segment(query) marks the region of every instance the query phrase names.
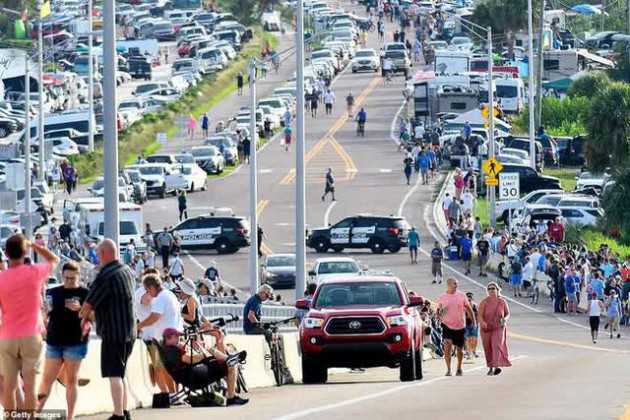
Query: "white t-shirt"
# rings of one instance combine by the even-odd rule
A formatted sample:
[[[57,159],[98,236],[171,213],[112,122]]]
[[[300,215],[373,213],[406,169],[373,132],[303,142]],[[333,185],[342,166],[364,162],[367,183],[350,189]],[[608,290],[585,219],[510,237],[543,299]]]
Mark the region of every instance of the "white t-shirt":
[[[333,104],[335,101],[335,97],[334,93],[330,92],[326,92],[324,95],[324,100],[325,104]]]
[[[181,313],[178,298],[169,290],[163,289],[153,300],[151,306],[151,313],[156,313],[160,315],[160,317],[157,322],[152,325],[151,334],[151,338],[161,341],[163,332],[167,328],[174,328],[179,331],[183,331],[183,320]]]
[[[473,205],[474,195],[473,197],[472,193],[468,192],[463,194],[462,199],[464,203],[463,206],[466,209],[472,209]]]
[[[140,259],[135,262],[135,272],[138,277],[140,276],[145,267],[145,264],[143,260],[141,259]]]
[[[523,266],[522,279],[525,280],[530,280],[532,279],[533,271],[533,265],[531,261],[531,260]]]
[[[146,305],[142,304],[141,299],[146,293],[145,288],[141,285],[136,288],[134,295],[134,302],[138,321],[143,321],[150,316],[151,312],[151,305]],[[150,339],[152,336],[152,332],[153,326],[150,326],[143,329],[142,336],[146,339]]]
[[[533,266],[533,267],[537,269],[539,262],[540,259],[542,255],[538,252],[535,252],[530,255],[530,260]]]
[[[173,276],[179,276],[183,274],[183,263],[180,257],[176,257],[171,260],[171,261],[169,265],[170,274]]]
[[[452,198],[450,196],[446,196],[444,199],[443,206],[442,206],[444,210],[448,210],[449,207],[452,202]]]

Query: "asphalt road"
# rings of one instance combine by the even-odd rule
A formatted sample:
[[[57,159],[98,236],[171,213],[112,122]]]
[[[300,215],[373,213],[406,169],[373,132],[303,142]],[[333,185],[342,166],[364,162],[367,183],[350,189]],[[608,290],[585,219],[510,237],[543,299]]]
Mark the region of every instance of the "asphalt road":
[[[397,370],[375,369],[362,373],[344,373],[332,376],[329,384],[308,386],[299,384],[250,392],[250,405],[237,408],[142,410],[134,413],[135,418],[170,419],[175,415],[184,420],[207,415],[217,419],[230,418],[294,419],[324,416],[328,419],[362,418],[366,419],[436,417],[444,419],[608,419],[620,416],[629,397],[627,382],[630,372],[628,361],[628,338],[610,339],[604,335],[595,346],[590,342],[586,317],[557,316],[551,313],[549,301],[543,300],[535,307],[510,299],[512,314],[509,324],[511,354],[514,365],[498,377],[487,377],[483,358],[466,362],[463,377],[445,378],[443,361],[435,360],[425,363],[425,379],[411,384],[400,384]],[[332,85],[338,101],[332,116],[307,117],[307,223],[312,228],[358,213],[401,214],[420,230],[423,251],[418,265],[412,266],[406,253],[374,255],[368,251],[344,252],[372,268],[389,269],[406,282],[410,290],[433,299],[443,290],[443,285],[431,285],[429,260],[426,254],[433,242],[431,214],[431,203],[442,183],[442,178],[433,179],[430,186],[415,185],[406,186],[402,170],[402,159],[391,136],[392,126],[402,102],[403,78],[395,78],[393,84],[386,84],[372,73],[354,75],[347,71]],[[259,155],[259,206],[260,222],[265,231],[267,252],[293,251],[295,246],[294,209],[294,154],[286,151],[276,141],[269,144]],[[230,206],[239,214],[247,215],[249,207],[247,166],[229,177],[213,181],[208,192],[191,194],[188,207]],[[216,260],[224,280],[244,292],[249,292],[248,249],[221,257],[212,252],[196,252],[189,255],[189,276],[198,277],[212,260]],[[175,224],[177,215],[176,201],[172,198],[150,201],[145,210],[145,219],[157,229],[166,224]],[[345,97],[350,91],[354,94],[359,106],[365,107],[368,115],[365,138],[356,138],[354,122],[345,115]],[[473,291],[480,301],[486,279],[464,276],[459,263],[446,263],[446,275],[456,275],[463,291]],[[337,203],[321,202],[325,170],[332,166],[337,176]],[[248,100],[231,95],[216,110],[217,115]],[[288,300],[292,300],[294,290],[278,291]],[[306,257],[311,261],[321,255],[309,252]]]

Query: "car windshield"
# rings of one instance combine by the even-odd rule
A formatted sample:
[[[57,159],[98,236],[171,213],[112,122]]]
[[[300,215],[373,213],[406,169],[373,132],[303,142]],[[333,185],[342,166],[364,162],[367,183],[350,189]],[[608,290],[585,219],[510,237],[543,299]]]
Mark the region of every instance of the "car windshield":
[[[175,160],[179,163],[195,163],[194,156],[189,154],[181,154],[175,156]]]
[[[348,261],[338,261],[336,262],[324,262],[319,265],[318,274],[323,274],[346,273],[356,273],[360,272],[360,267],[356,262]]]
[[[210,148],[196,148],[198,149],[193,149],[192,152],[193,156],[197,157],[204,156],[212,156],[216,153],[214,153],[214,149]]]
[[[518,90],[516,86],[511,86],[500,85],[496,86],[496,92],[498,97],[501,98],[514,98],[518,97]]]
[[[178,168],[180,173],[184,174],[185,175],[191,175],[192,173],[192,168],[188,166],[182,166]]]
[[[93,185],[92,188],[94,190],[99,190],[104,188],[104,181],[102,180],[96,180]]]
[[[562,198],[561,196],[544,196],[536,203],[539,204],[544,204],[554,206],[556,206],[558,203]]]
[[[140,104],[137,102],[124,102],[120,104],[118,108],[119,110],[124,109],[136,109],[140,108]]]
[[[173,25],[170,23],[160,23],[154,25],[154,30],[171,30],[173,29]]]
[[[227,139],[209,139],[207,142],[207,143],[217,147],[219,147],[222,145],[226,147],[230,147],[229,142]],[[249,116],[247,116],[247,117],[249,121]]]
[[[127,172],[127,174],[133,183],[136,183],[141,182],[141,177],[139,173],[140,172],[133,172],[129,171],[131,172]]]
[[[597,179],[604,178],[600,175],[595,174],[588,172],[584,172],[580,175],[580,179],[584,180],[585,179]]]
[[[312,59],[323,58],[330,57],[332,56],[332,52],[330,51],[317,51],[312,53]]]
[[[359,58],[366,57],[375,57],[376,55],[377,54],[373,51],[358,51],[355,56],[355,57]]]
[[[394,50],[392,51],[388,51],[386,54],[386,58],[397,59],[404,59],[405,57],[405,53],[402,51],[398,51]]]
[[[138,235],[138,230],[134,221],[119,221],[120,231],[120,235]],[[103,231],[104,229],[104,223],[99,223],[99,231],[98,235],[103,237],[104,233]]]
[[[296,265],[296,260],[295,256],[270,256],[267,260],[267,267],[290,267]]]
[[[163,173],[163,169],[162,167],[152,166],[147,166],[143,167],[139,167],[138,170],[141,174],[146,175],[162,175]]]
[[[313,306],[317,308],[350,306],[399,306],[402,304],[396,283],[392,282],[378,282],[356,283],[336,283],[322,284]]]

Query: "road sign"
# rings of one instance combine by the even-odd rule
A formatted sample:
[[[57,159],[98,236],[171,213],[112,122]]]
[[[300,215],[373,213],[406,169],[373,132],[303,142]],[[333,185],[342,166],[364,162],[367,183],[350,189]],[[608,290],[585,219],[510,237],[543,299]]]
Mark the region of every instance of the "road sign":
[[[488,186],[498,186],[498,179],[493,177],[485,177],[485,185]]]
[[[503,166],[493,157],[492,157],[486,161],[482,166],[482,169],[491,177],[496,177],[503,168]]]
[[[485,106],[481,111],[483,117],[487,120],[489,119],[489,107],[487,106]],[[497,107],[493,108],[493,114],[496,118],[499,114],[499,112],[497,108],[495,108]]]
[[[157,142],[162,145],[165,145],[167,141],[167,137],[166,133],[162,132],[158,133],[157,134]]]
[[[503,173],[503,172],[499,174],[499,200],[514,200],[519,199],[520,195],[520,177],[519,173]]]

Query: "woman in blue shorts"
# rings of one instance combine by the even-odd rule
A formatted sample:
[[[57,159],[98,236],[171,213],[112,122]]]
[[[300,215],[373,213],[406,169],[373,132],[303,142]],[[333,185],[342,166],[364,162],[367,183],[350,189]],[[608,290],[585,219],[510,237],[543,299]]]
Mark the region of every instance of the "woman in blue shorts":
[[[465,347],[466,353],[466,359],[470,359],[472,357],[477,358],[478,356],[476,351],[478,343],[479,328],[477,321],[477,306],[474,300],[474,296],[472,292],[468,292],[466,295],[470,304],[472,308],[473,314],[475,318],[475,329],[472,328],[472,320],[469,318],[467,312],[465,315],[466,326],[465,327],[465,337],[466,343]]]
[[[521,297],[521,290],[522,280],[523,266],[521,262],[516,257],[512,259],[511,267],[510,283],[513,289],[513,297]]]

